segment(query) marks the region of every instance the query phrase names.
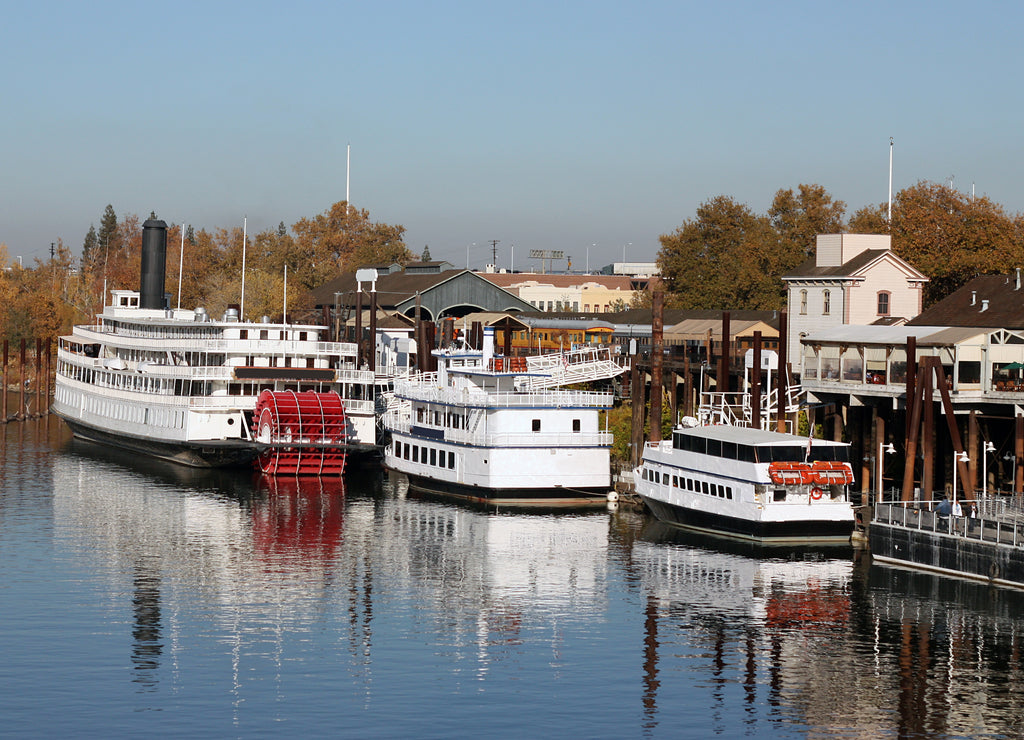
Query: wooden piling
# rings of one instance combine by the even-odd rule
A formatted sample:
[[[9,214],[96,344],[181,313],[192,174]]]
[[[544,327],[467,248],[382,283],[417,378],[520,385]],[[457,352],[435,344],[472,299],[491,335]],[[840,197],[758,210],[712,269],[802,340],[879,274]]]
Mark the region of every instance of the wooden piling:
[[[652,295],[652,325],[651,378],[649,428],[648,437],[651,442],[661,441],[662,395],[664,355],[663,348],[663,291],[654,291]]]

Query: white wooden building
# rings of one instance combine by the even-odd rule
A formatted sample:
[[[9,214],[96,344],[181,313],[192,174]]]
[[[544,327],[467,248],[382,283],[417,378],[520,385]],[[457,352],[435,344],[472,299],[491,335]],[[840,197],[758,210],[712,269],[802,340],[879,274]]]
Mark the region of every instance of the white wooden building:
[[[786,282],[789,323],[788,356],[794,359],[794,371],[798,368],[801,355],[801,338],[844,325],[901,324],[918,315],[922,308],[923,286],[928,280],[925,275],[892,252],[890,235],[844,234],[817,235],[815,255],[781,279]]]

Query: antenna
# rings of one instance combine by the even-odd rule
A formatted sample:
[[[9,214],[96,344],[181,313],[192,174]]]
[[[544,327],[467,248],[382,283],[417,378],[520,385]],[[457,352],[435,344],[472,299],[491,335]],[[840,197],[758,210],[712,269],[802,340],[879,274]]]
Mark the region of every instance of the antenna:
[[[247,217],[243,216],[243,234],[242,257],[241,295],[241,299],[239,313],[239,321],[243,321],[244,315],[245,289],[246,248],[247,236]]]
[[[492,264],[495,265],[495,269],[497,266],[497,245],[500,240],[493,239],[495,240],[491,240],[492,248]]]

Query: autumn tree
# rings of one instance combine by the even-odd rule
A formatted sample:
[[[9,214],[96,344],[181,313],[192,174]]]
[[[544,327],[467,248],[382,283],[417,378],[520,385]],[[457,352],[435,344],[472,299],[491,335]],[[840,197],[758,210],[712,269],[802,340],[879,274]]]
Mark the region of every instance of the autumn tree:
[[[322,214],[309,219],[302,219],[293,226],[297,248],[304,260],[296,266],[295,282],[310,290],[344,272],[351,272],[363,265],[396,262],[404,264],[412,260],[413,256],[402,241],[405,227],[372,222],[367,211],[354,208],[344,201],[339,201]]]
[[[784,262],[791,262],[790,269],[808,257],[814,254],[817,235],[839,233],[844,230],[844,216],[846,205],[842,200],[835,200],[821,185],[800,184],[795,193],[791,188],[777,191],[767,215],[779,238],[779,246],[784,254]]]
[[[889,234],[889,225],[887,204],[879,204],[872,206],[865,206],[854,213],[850,218],[848,226],[850,233],[861,234]]]
[[[783,305],[784,293],[782,282],[778,279],[792,258],[780,254],[778,237],[767,217],[754,214],[748,206],[739,203],[727,196],[719,196],[701,204],[694,219],[687,221],[673,233],[659,237],[662,246],[657,259],[670,304],[677,308],[708,309],[777,309]]]

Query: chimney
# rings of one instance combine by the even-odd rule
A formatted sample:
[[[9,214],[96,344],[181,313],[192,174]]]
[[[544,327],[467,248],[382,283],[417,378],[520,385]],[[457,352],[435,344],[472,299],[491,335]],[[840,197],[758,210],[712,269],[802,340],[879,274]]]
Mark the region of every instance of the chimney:
[[[988,310],[989,304],[989,300],[987,299],[983,299],[982,302],[982,306],[981,311],[984,312]]]
[[[976,291],[972,291],[971,294],[971,299],[970,306],[975,306],[977,301],[976,300]]]
[[[167,226],[165,222],[151,217],[143,225],[140,292],[140,309],[165,309],[165,272],[167,237]]]

